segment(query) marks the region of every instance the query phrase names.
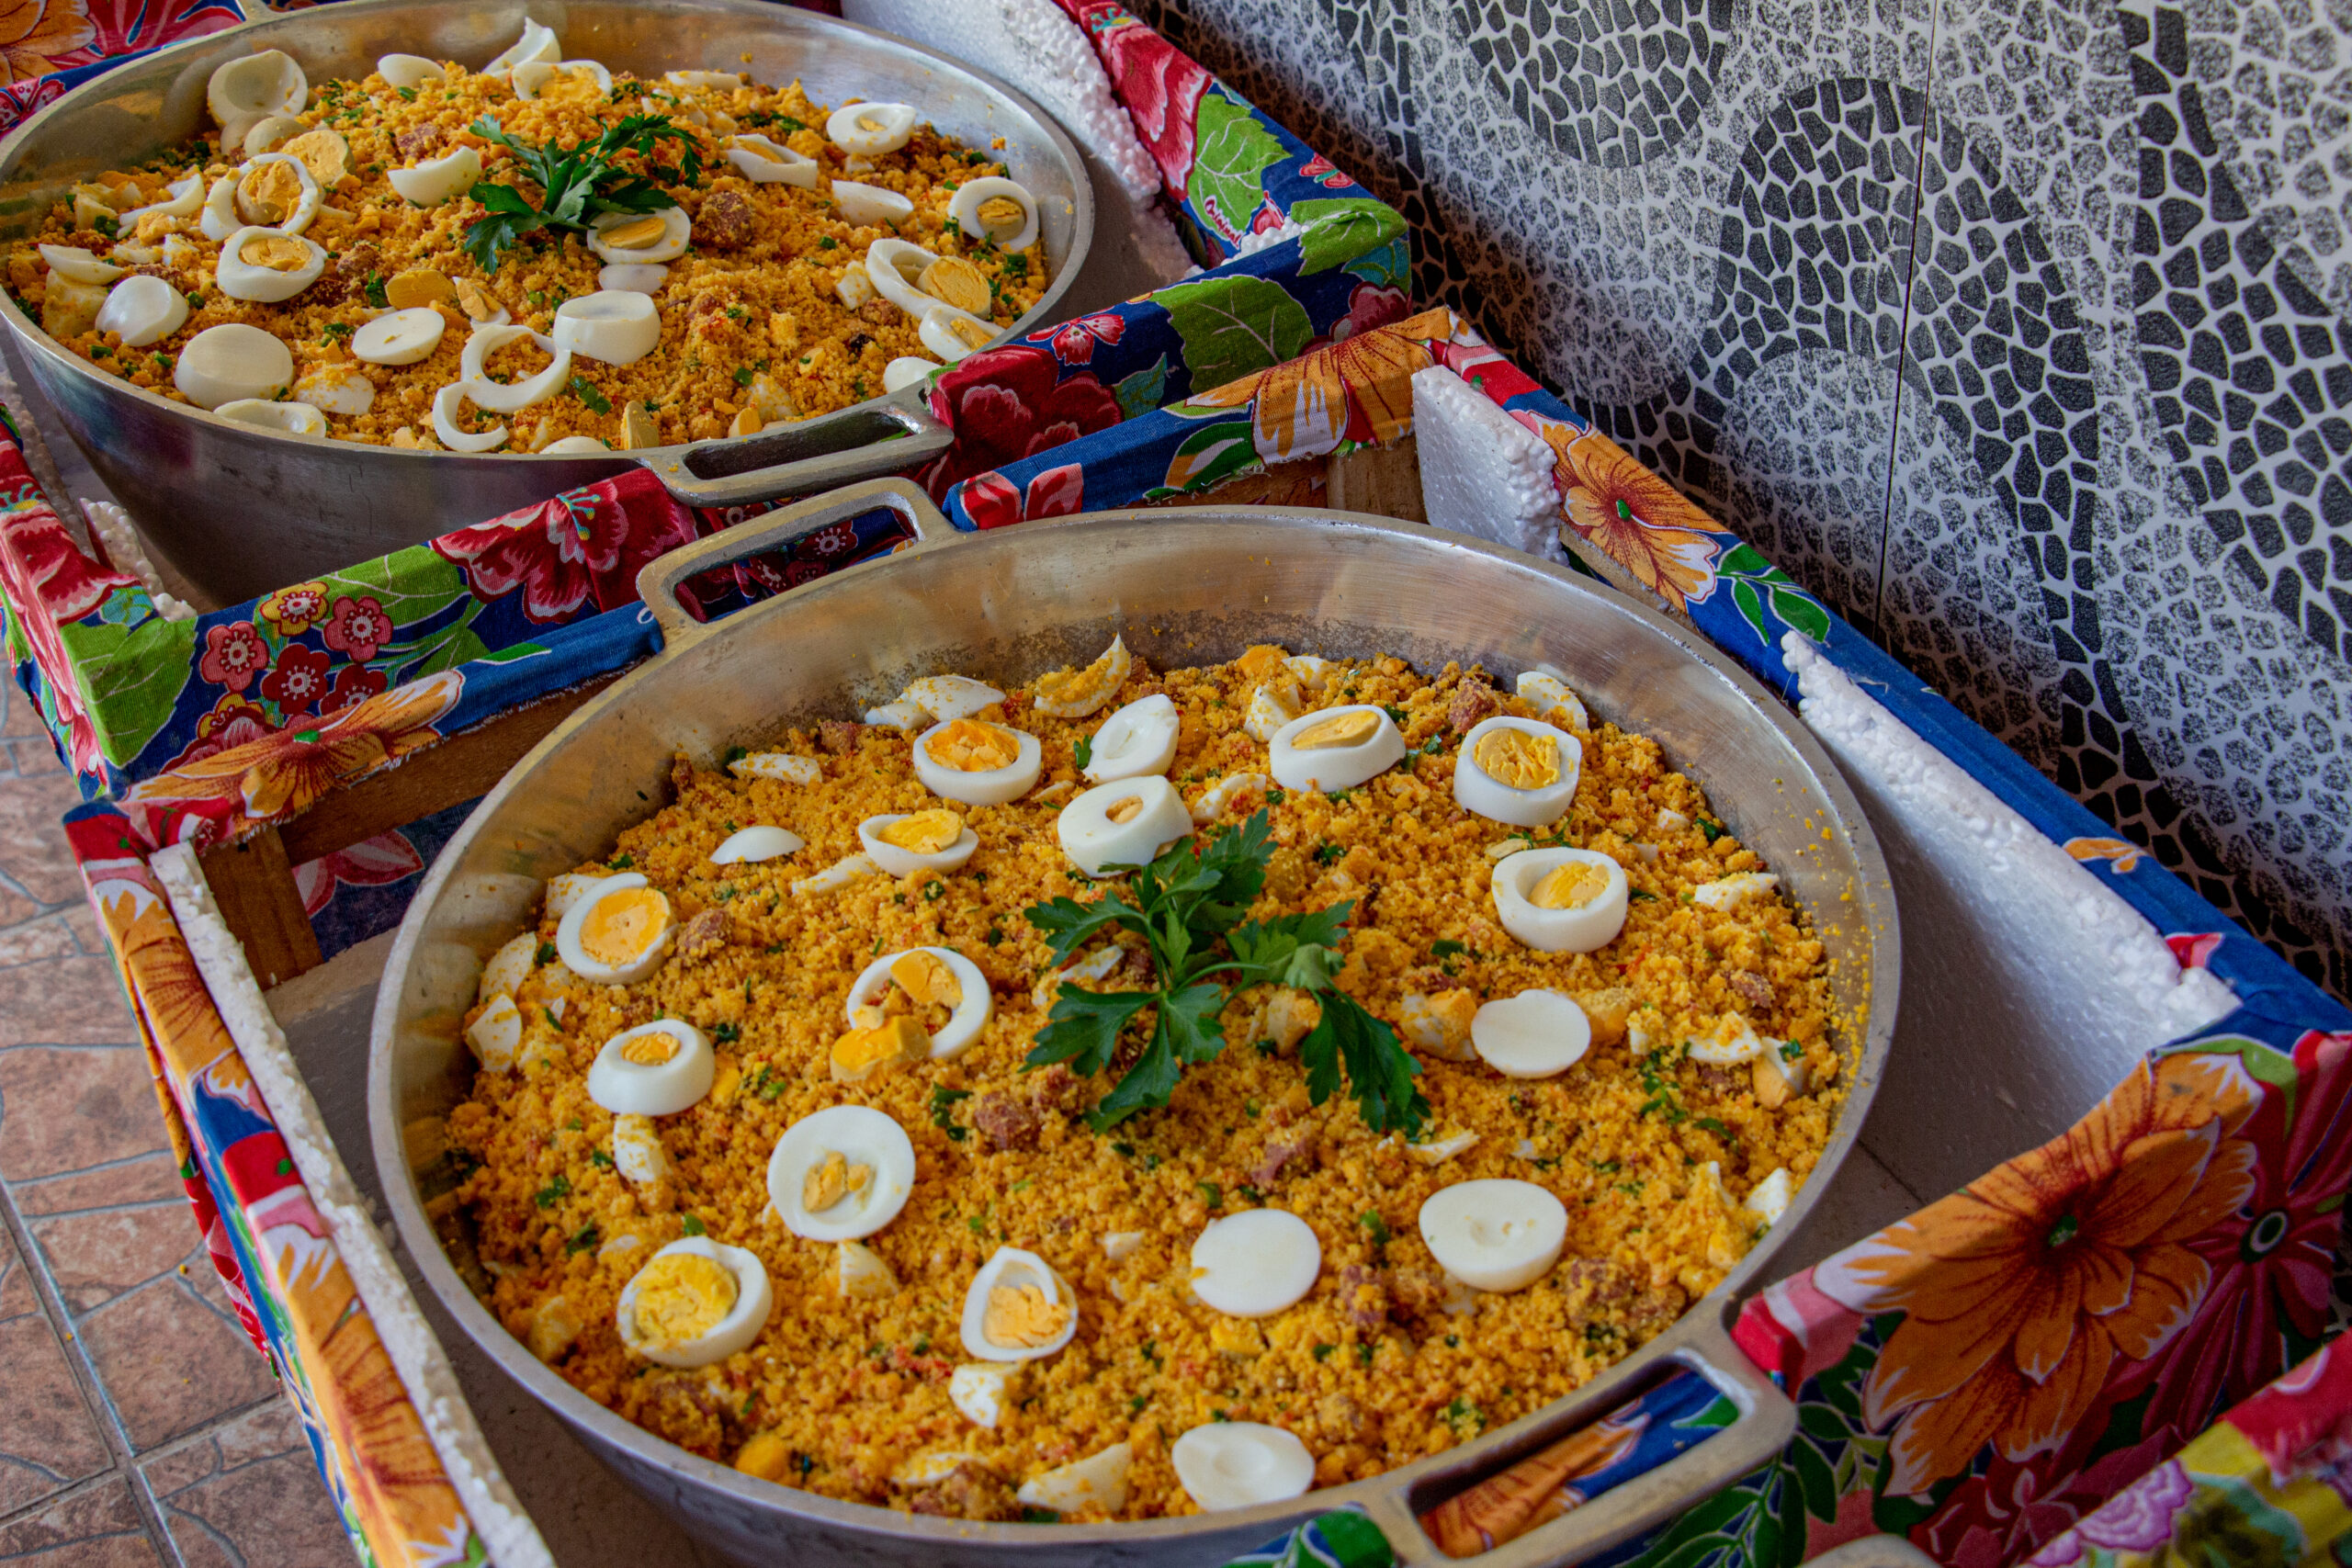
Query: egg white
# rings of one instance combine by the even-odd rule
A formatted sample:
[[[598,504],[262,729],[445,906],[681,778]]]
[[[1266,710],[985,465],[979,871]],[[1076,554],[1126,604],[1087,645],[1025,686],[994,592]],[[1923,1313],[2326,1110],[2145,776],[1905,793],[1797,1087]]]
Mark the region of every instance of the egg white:
[[[821,167],[818,162],[764,136],[741,132],[728,139],[725,155],[736,171],[755,184],[784,184],[813,190]]]
[[[1270,768],[1277,782],[1287,789],[1334,792],[1361,785],[1405,759],[1407,749],[1401,734],[1385,711],[1372,705],[1346,705],[1302,714],[1275,731],[1270,742]],[[1368,713],[1378,721],[1371,734],[1352,745],[1299,749],[1294,743],[1299,736],[1319,725],[1351,713]]]
[[[1543,1277],[1555,1264],[1565,1245],[1567,1214],[1559,1199],[1543,1187],[1508,1178],[1459,1182],[1439,1190],[1423,1203],[1419,1215],[1419,1230],[1436,1261],[1450,1277],[1476,1290],[1505,1293],[1523,1288]]]
[[[99,331],[117,333],[124,348],[148,347],[170,335],[185,323],[189,309],[185,295],[164,279],[144,274],[124,277],[110,288],[94,323]]]
[[[293,356],[285,343],[269,333],[245,323],[230,322],[205,329],[181,347],[174,370],[174,386],[192,402],[207,410],[243,398],[266,398],[292,382]]]
[[[601,1049],[587,1073],[586,1087],[592,1100],[610,1111],[648,1116],[673,1115],[691,1108],[707,1095],[715,1077],[716,1059],[708,1037],[691,1024],[676,1020],[660,1020],[615,1033]],[[675,1043],[676,1048],[667,1061],[649,1066],[630,1061],[622,1054],[630,1042],[659,1032]]]
[[[1083,776],[1100,784],[1148,774],[1164,774],[1171,764],[1178,747],[1182,721],[1171,699],[1164,694],[1156,694],[1127,704],[1104,719],[1090,741],[1090,759]]]
[[[826,131],[829,140],[847,152],[869,157],[884,155],[902,148],[911,137],[918,121],[918,111],[910,105],[890,102],[863,102],[842,106],[828,118]]]
[[[616,366],[630,365],[656,349],[662,331],[658,312],[650,297],[642,291],[603,288],[562,302],[555,312],[552,341],[584,357]]]
[[[1035,242],[1039,229],[1038,204],[1034,195],[1018,182],[1001,176],[987,176],[961,184],[950,202],[950,215],[966,236],[986,238],[1006,252],[1021,252]],[[1010,232],[1001,233],[989,230],[979,217],[980,208],[995,197],[1006,197],[1015,202],[1023,211],[1023,224]]]
[[[623,964],[610,965],[594,959],[582,945],[581,931],[590,911],[605,897],[628,889],[648,886],[647,878],[634,872],[602,878],[596,886],[583,893],[562,915],[556,937],[560,958],[574,974],[590,982],[612,985],[632,985],[650,975],[665,959],[677,930],[673,914],[665,921],[661,937],[650,948]],[[660,895],[665,912],[669,908],[666,895]]]
[[[905,1130],[886,1113],[865,1106],[841,1105],[820,1111],[793,1124],[779,1140],[772,1155],[766,1177],[770,1200],[787,1228],[806,1239],[823,1242],[858,1240],[880,1231],[899,1215],[911,1192],[915,1175],[914,1151]],[[864,1190],[847,1195],[821,1214],[810,1214],[803,1205],[803,1187],[808,1171],[821,1164],[827,1151],[841,1153],[850,1164],[871,1167],[873,1177]]]
[[[1301,1495],[1313,1487],[1317,1462],[1301,1440],[1286,1429],[1256,1422],[1216,1421],[1194,1427],[1179,1436],[1170,1449],[1170,1461],[1188,1496],[1207,1513],[1244,1508]]]
[[[691,221],[684,210],[674,206],[660,209],[659,214],[616,213],[596,220],[587,237],[588,247],[605,263],[639,265],[665,264],[675,260],[685,252],[691,238]],[[661,216],[663,225],[662,236],[650,246],[625,250],[607,243],[605,233],[653,215]]]
[[[1001,1246],[978,1271],[966,1295],[959,1331],[967,1352],[984,1361],[1013,1362],[1041,1359],[1054,1354],[1068,1345],[1075,1334],[1079,1319],[1078,1303],[1073,1287],[1034,1252]],[[1000,1286],[1014,1289],[1035,1286],[1052,1303],[1068,1307],[1068,1317],[1057,1336],[1038,1347],[1009,1347],[987,1338],[984,1330],[989,1291]]]
[[[728,1313],[709,1329],[689,1341],[659,1344],[645,1337],[636,1324],[635,1312],[643,1268],[623,1287],[616,1308],[616,1325],[628,1349],[659,1364],[684,1370],[709,1365],[748,1348],[758,1336],[773,1308],[773,1289],[764,1265],[750,1251],[712,1241],[708,1236],[688,1236],[658,1249],[647,1261],[645,1269],[665,1255],[684,1254],[705,1258],[723,1267],[736,1280],[737,1298]]]
[[[854,1026],[859,1010],[878,1001],[892,983],[888,966],[910,950],[930,953],[946,965],[957,982],[961,997],[949,1020],[932,1038],[931,1055],[933,1059],[948,1060],[963,1053],[977,1040],[992,1012],[992,997],[985,976],[971,960],[949,948],[930,946],[891,953],[873,961],[856,976],[845,1003],[845,1017]]]
[[[266,152],[247,160],[234,174],[235,188],[241,187],[247,175],[258,165],[270,163],[284,163],[296,174],[300,189],[295,210],[277,222],[262,227],[291,236],[300,236],[315,218],[323,198],[316,180],[300,158],[286,152]],[[241,198],[236,200],[236,209],[243,222],[253,224],[253,217]]]
[[[993,1430],[1001,1417],[1013,1367],[1008,1363],[984,1362],[961,1364],[953,1371],[949,1382],[949,1398],[956,1409],[977,1426]]]
[[[733,833],[714,851],[710,857],[713,863],[722,864],[760,863],[794,854],[807,846],[799,836],[781,828],[768,825],[756,825]]]
[[[1510,997],[1492,999],[1479,1007],[1473,1018],[1470,1038],[1478,1056],[1505,1077],[1539,1078],[1558,1075],[1583,1058],[1591,1044],[1589,1018],[1572,998],[1552,989],[1532,988]]]
[[[972,806],[996,806],[1016,799],[1035,785],[1042,768],[1042,748],[1035,736],[1003,726],[995,727],[1017,737],[1016,759],[1011,763],[998,769],[967,773],[950,768],[933,759],[928,749],[930,739],[946,727],[945,720],[923,731],[913,742],[913,769],[919,781],[933,793],[947,800]]]
[[[1611,857],[1590,851],[1562,847],[1523,851],[1503,857],[1493,869],[1491,889],[1500,921],[1510,936],[1535,951],[1585,953],[1598,950],[1616,939],[1625,921],[1630,889],[1623,868]],[[1608,877],[1608,886],[1596,897],[1579,908],[1544,910],[1529,902],[1528,893],[1544,875],[1571,860],[1592,865]]]
[[[389,312],[361,325],[351,339],[353,355],[363,362],[387,366],[402,366],[416,363],[431,355],[447,332],[447,320],[439,310],[427,307],[414,307]]]
[[[1311,1291],[1321,1270],[1322,1254],[1318,1238],[1304,1219],[1285,1210],[1262,1208],[1245,1210],[1211,1223],[1194,1241],[1190,1252],[1193,1292],[1206,1305],[1231,1317],[1254,1318],[1269,1317],[1288,1308]]]
[[[916,852],[884,840],[880,836],[884,829],[903,819],[907,814],[882,814],[864,819],[857,829],[865,853],[887,875],[903,876],[927,871],[947,872],[961,868],[976,852],[978,842],[976,832],[967,824],[947,848],[933,852]]]
[[[1591,726],[1587,709],[1579,697],[1563,680],[1546,671],[1532,670],[1520,674],[1515,684],[1515,695],[1537,706],[1539,718],[1581,730],[1589,730]]]
[[[1196,824],[1174,786],[1159,774],[1148,774],[1098,785],[1076,795],[1057,817],[1057,835],[1066,855],[1087,876],[1098,878],[1121,874],[1122,869],[1148,863],[1169,844],[1190,836]],[[1141,810],[1125,822],[1113,821],[1109,811],[1129,800],[1140,800]]]
[[[1581,744],[1577,738],[1545,723],[1510,716],[1496,716],[1476,725],[1463,739],[1456,758],[1453,784],[1455,801],[1465,810],[1508,825],[1534,828],[1547,826],[1566,814],[1573,803],[1580,775]],[[1533,789],[1522,789],[1506,784],[1488,773],[1476,759],[1476,748],[1487,736],[1500,729],[1528,734],[1555,747],[1559,777],[1555,784]]]

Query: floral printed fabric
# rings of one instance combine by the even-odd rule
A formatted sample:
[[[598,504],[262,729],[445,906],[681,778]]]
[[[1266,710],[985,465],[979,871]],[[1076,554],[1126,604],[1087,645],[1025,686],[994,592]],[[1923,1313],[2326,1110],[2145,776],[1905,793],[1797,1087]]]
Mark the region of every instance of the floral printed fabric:
[[[234,0],[166,0],[161,4],[142,4],[136,0],[22,0],[0,10],[0,134],[6,134],[30,115],[85,81],[129,59],[181,40],[228,28],[248,18],[244,7]]]
[[[101,919],[154,1066],[167,1125],[183,1157],[182,1174],[209,1249],[242,1319],[284,1380],[360,1561],[388,1568],[471,1568],[487,1561],[487,1550],[458,1501],[418,1416],[203,982],[130,822],[109,805],[75,807],[65,827],[92,904]]]

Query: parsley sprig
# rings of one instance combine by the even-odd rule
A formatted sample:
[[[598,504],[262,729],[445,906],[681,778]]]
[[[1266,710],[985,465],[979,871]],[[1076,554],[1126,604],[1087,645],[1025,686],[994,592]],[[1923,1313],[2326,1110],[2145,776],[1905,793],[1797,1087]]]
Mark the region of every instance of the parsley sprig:
[[[1065,985],[1026,1061],[1033,1067],[1066,1062],[1088,1076],[1104,1073],[1118,1053],[1120,1033],[1148,1007],[1155,1013],[1150,1043],[1090,1114],[1100,1132],[1140,1111],[1167,1104],[1186,1066],[1213,1060],[1227,1043],[1219,1016],[1230,989],[1263,983],[1294,987],[1317,996],[1321,1020],[1300,1044],[1312,1101],[1321,1105],[1346,1081],[1369,1128],[1417,1136],[1430,1111],[1412,1080],[1420,1068],[1389,1027],[1333,985],[1351,899],[1318,911],[1244,921],[1262,886],[1272,850],[1267,815],[1262,809],[1238,828],[1222,827],[1204,843],[1181,843],[1091,904],[1062,897],[1024,911],[1031,924],[1049,936],[1053,964],[1062,964],[1091,938],[1117,927],[1143,936],[1156,963],[1157,988],[1092,992]]]
[[[607,128],[592,141],[567,148],[550,144],[537,147],[510,136],[494,117],[481,116],[469,129],[510,152],[524,175],[540,186],[543,199],[536,207],[516,185],[477,182],[468,194],[487,210],[465,231],[462,245],[485,274],[494,273],[504,253],[526,235],[550,227],[587,233],[595,218],[611,213],[639,214],[654,212],[673,204],[662,183],[689,186],[699,183],[702,168],[699,145],[691,134],[665,116],[638,114]],[[664,141],[678,143],[678,166],[673,169],[651,162]],[[634,152],[647,166],[643,175],[616,164],[615,159],[623,152]]]

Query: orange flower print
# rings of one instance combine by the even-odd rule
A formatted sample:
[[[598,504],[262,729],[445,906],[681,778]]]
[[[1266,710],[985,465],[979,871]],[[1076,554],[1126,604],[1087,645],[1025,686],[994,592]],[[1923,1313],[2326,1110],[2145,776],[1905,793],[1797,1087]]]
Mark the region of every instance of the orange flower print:
[[[116,909],[107,912],[120,963],[153,1043],[168,1066],[175,1086],[180,1088],[224,1058],[234,1059],[234,1045],[169,908],[157,901],[136,910],[127,923],[119,923]],[[122,913],[130,913],[128,899],[117,903]]]
[[[0,0],[0,85],[44,76],[58,69],[57,60],[90,45],[96,36],[84,0]]]
[[[1391,444],[1412,426],[1411,375],[1436,363],[1429,341],[1446,338],[1456,330],[1451,312],[1441,307],[1388,327],[1355,333],[1300,357],[1252,374],[1187,400],[1189,408],[1236,408],[1253,403],[1253,443],[1261,458],[1274,463],[1329,452],[1342,437],[1366,442]]]
[[[1851,1311],[1905,1313],[1865,1386],[1865,1416],[1875,1428],[1891,1425],[1889,1492],[1914,1495],[1966,1469],[1988,1443],[2013,1462],[2056,1448],[2086,1423],[2120,1360],[2147,1360],[2191,1322],[2210,1283],[2209,1265],[2185,1243],[2230,1218],[2252,1190],[2256,1149],[2233,1135],[2258,1103],[2261,1089],[2234,1058],[2187,1053],[2143,1064],[2068,1133],[1817,1267],[1815,1284]]]
[[[268,622],[283,639],[297,637],[328,617],[328,592],[323,582],[311,581],[282,589],[266,595],[256,607],[259,617]]]
[[[232,809],[221,830],[225,836],[304,810],[330,788],[439,739],[433,722],[455,706],[464,684],[461,671],[447,671],[354,704],[308,728],[283,729],[213,754],[181,761],[173,770],[133,786],[124,800],[134,807],[206,801],[229,801]]]
[[[1604,436],[1547,421],[1540,431],[1555,453],[1555,475],[1570,525],[1679,612],[1711,592],[1719,542],[1709,534],[1710,519],[1673,489]]]

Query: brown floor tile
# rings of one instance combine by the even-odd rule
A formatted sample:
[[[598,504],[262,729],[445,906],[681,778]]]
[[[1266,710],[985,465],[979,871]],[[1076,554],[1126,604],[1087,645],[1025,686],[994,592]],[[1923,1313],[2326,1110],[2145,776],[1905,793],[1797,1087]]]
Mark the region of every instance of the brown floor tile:
[[[83,952],[105,956],[110,952],[99,929],[96,915],[85,898],[68,905],[60,914],[75,935]]]
[[[176,1168],[166,1151],[40,1179],[10,1184],[10,1193],[19,1212],[29,1222],[44,1215],[65,1213],[121,1204],[151,1203],[173,1198],[185,1204],[186,1195]],[[195,1234],[192,1212],[188,1216],[191,1235]]]
[[[28,919],[39,913],[39,907],[22,895],[4,886],[0,886],[0,926],[12,926],[18,922]],[[6,789],[7,781],[0,779],[0,789]]]
[[[54,744],[44,737],[11,741],[8,748],[13,756],[17,773],[26,777],[65,773],[64,764],[58,755]]]
[[[62,913],[0,928],[0,967],[11,967],[31,962],[74,955],[81,952],[75,930]]]
[[[58,904],[82,896],[80,879],[66,843],[60,818],[63,811],[81,800],[74,778],[61,771],[12,783],[0,789],[0,870],[43,904]]]
[[[0,1517],[28,1506],[107,1468],[109,1456],[55,1333],[40,1307],[25,1266],[6,1229],[0,1229]]]
[[[4,682],[5,690],[0,690],[0,699],[5,699],[5,710],[0,710],[0,737],[40,737],[48,733],[37,705],[10,679]]]
[[[152,1153],[167,1146],[143,1047],[126,1045],[106,1048],[58,1049],[29,1045],[0,1050],[0,1177],[14,1182],[73,1171]],[[34,965],[12,973],[22,974],[47,966]]]
[[[0,1561],[14,1568],[162,1568],[162,1557],[147,1534],[143,1519],[126,1480],[115,1476],[70,1494],[38,1510],[0,1526]]]
[[[352,1561],[353,1552],[341,1518],[318,1474],[295,1413],[283,1399],[275,1399],[141,1465],[141,1475],[169,1529],[173,1545],[186,1568],[258,1568],[262,1564],[299,1564],[305,1568],[335,1568]]]
[[[101,1044],[131,1042],[138,1038],[110,959],[93,955],[46,960],[0,970],[0,1048],[19,1044]]]
[[[276,1385],[266,1364],[229,1314],[210,1269],[193,1267],[185,1278],[175,1273],[115,1299],[78,1320],[78,1346],[111,1404],[125,1438],[134,1451],[144,1452],[202,1427],[273,1393]]]
[[[175,1273],[181,1263],[206,1265],[192,1212],[183,1199],[30,1220],[27,1225],[68,1312],[79,1316],[153,1280]]]

